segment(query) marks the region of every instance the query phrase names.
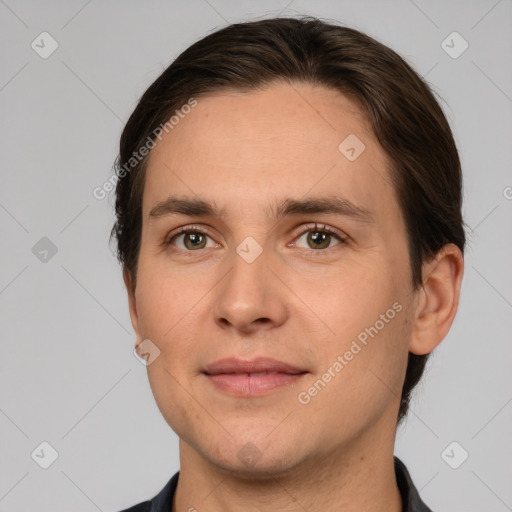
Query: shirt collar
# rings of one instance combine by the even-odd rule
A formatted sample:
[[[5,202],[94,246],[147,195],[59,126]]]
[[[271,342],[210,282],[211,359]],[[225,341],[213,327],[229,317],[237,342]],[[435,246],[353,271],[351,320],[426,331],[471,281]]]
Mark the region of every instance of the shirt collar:
[[[421,499],[417,490],[413,483],[409,473],[405,465],[396,457],[394,457],[394,466],[397,483],[402,498],[403,508],[403,512],[432,512]],[[179,475],[179,470],[167,483],[163,489],[151,501],[151,507],[150,512],[170,512],[172,509],[172,504],[178,481]]]
[[[397,484],[402,498],[403,512],[432,512],[421,499],[418,491],[414,485],[407,469],[403,462],[395,456],[394,459],[394,465]]]

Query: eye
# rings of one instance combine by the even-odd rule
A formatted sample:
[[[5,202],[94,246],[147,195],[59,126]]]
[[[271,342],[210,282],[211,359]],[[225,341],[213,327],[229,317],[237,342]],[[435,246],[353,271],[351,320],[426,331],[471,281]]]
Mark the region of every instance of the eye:
[[[336,245],[343,244],[346,238],[336,232],[332,229],[324,225],[319,225],[315,223],[314,225],[308,227],[308,230],[303,233],[293,244],[303,248],[315,250],[331,248]]]
[[[170,236],[165,245],[173,245],[180,250],[189,251],[193,251],[207,248],[216,247],[217,245],[211,238],[210,236],[203,231],[196,228],[193,229],[189,228],[182,228],[178,233]]]
[[[348,237],[340,232],[322,224],[315,223],[308,226],[306,231],[302,231],[300,235],[291,245],[311,250],[325,250],[337,245],[344,244]],[[190,252],[219,246],[205,231],[197,227],[189,226],[181,227],[178,232],[170,235],[165,242],[165,245],[173,246],[177,249],[183,251]]]

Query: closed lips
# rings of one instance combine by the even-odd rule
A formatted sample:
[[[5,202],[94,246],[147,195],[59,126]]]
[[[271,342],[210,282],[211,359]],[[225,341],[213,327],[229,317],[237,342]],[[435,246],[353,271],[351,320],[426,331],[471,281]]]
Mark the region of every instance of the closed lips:
[[[307,373],[306,371],[296,367],[280,361],[268,358],[260,358],[250,361],[246,361],[233,358],[225,358],[217,361],[206,366],[204,373],[209,375],[228,374],[234,374],[256,376],[261,376],[280,373],[293,375],[296,374]]]

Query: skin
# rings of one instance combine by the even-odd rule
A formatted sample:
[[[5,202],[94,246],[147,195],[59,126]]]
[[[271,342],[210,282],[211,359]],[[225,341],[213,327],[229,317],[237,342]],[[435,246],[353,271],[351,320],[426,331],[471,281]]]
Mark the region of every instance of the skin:
[[[400,511],[402,506],[393,470],[393,452],[399,403],[409,351],[418,354],[430,353],[447,334],[456,313],[463,270],[462,253],[451,243],[423,267],[423,286],[413,291],[405,226],[388,174],[389,163],[358,106],[339,92],[317,86],[280,83],[254,93],[226,92],[198,98],[198,105],[151,151],[143,199],[143,228],[136,287],[133,291],[128,273],[124,274],[136,344],[149,338],[161,353],[147,368],[149,381],[160,411],[180,439],[180,476],[172,510],[245,511]],[[273,357],[309,372],[297,383],[257,397],[236,397],[217,390],[202,372],[205,365],[227,356],[248,360],[260,356]],[[372,214],[369,222],[333,213],[291,214],[278,219],[270,215],[271,207],[288,199],[332,197],[343,197]],[[299,403],[298,394],[312,386],[350,346],[359,333],[376,322],[396,302],[403,307],[308,404]],[[170,196],[214,201],[223,216],[173,214],[150,219],[150,209]],[[366,146],[363,154],[350,162],[337,148],[349,134],[355,134]],[[250,264],[235,251],[246,237],[253,237],[264,251]],[[184,234],[164,245],[179,228],[192,225],[206,230],[198,250]],[[314,222],[338,231],[319,250],[309,238],[320,230]],[[254,464],[238,456],[244,446],[256,454]]]

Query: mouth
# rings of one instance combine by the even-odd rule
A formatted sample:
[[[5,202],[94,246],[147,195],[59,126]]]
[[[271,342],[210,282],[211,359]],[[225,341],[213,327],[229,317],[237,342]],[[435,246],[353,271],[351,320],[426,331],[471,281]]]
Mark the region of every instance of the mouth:
[[[260,358],[250,361],[246,361],[233,358],[220,360],[207,366],[203,372],[211,384],[219,391],[236,396],[260,396],[284,387],[293,386],[309,372],[278,360],[267,358]]]

